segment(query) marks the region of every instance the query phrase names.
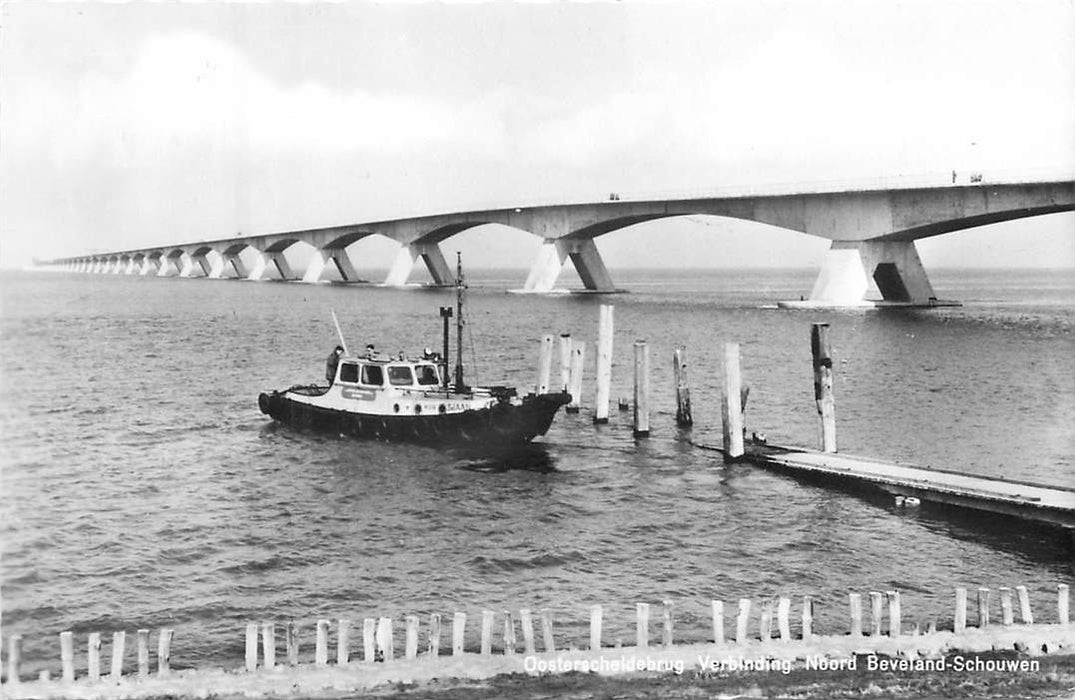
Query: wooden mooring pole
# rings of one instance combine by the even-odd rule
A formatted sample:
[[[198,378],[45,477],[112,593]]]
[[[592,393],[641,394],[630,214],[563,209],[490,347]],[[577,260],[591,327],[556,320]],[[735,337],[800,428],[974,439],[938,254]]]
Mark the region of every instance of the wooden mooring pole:
[[[693,425],[689,384],[687,371],[686,348],[678,345],[674,350],[674,376],[676,395],[676,424],[681,427],[689,427]]]
[[[559,348],[560,374],[560,379],[558,384],[555,388],[556,391],[569,391],[570,381],[570,371],[572,348],[572,341],[570,333],[563,333],[560,335]]]
[[[738,343],[726,343],[724,355],[724,379],[722,395],[723,441],[724,457],[727,462],[744,456],[742,400],[741,395],[740,356]]]
[[[811,338],[811,348],[813,362],[815,397],[818,412],[821,418],[821,451],[833,453],[837,451],[836,440],[835,405],[833,390],[833,376],[831,350],[829,339],[829,325],[825,323],[816,323],[812,325]]]
[[[569,413],[578,413],[581,406],[581,397],[585,359],[586,341],[576,340],[571,343],[569,390],[572,398],[571,403],[564,409]]]
[[[552,335],[546,335],[542,337],[540,348],[539,363],[536,390],[538,394],[548,393],[550,388],[550,381],[553,345],[554,340]]]
[[[634,343],[634,428],[633,433],[635,437],[648,437],[650,433],[648,400],[650,384],[649,377],[649,349],[647,343],[642,339]]]
[[[600,305],[597,352],[595,408],[593,422],[599,424],[607,423],[609,419],[610,390],[613,343],[614,309],[613,305]]]
[[[7,680],[9,684],[18,684],[20,680],[21,669],[20,669],[22,653],[22,635],[15,634],[9,637],[8,642],[8,656],[7,660],[8,668],[8,673]]]

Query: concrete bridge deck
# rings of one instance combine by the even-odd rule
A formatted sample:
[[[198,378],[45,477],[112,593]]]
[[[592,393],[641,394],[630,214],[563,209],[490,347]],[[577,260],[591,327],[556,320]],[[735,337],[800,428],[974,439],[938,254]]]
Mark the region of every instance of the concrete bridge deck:
[[[862,306],[870,297],[892,305],[938,305],[933,290],[915,247],[915,240],[994,223],[1075,210],[1075,176],[1004,179],[972,177],[970,182],[958,181],[953,172],[952,182],[940,177],[898,179],[885,185],[877,182],[744,188],[668,198],[624,199],[614,194],[602,201],[498,208],[392,219],[321,228],[214,239],[62,258],[47,263],[60,269],[84,272],[192,277],[322,281],[330,269],[341,281],[356,281],[354,244],[373,234],[393,239],[400,246],[383,284],[405,286],[418,259],[424,261],[436,285],[452,284],[454,279],[439,244],[468,229],[488,224],[501,224],[532,233],[542,241],[521,292],[552,292],[564,266],[570,259],[588,291],[609,292],[618,291],[596,245],[596,238],[641,223],[681,216],[712,216],[754,221],[833,241],[808,300],[813,306]]]

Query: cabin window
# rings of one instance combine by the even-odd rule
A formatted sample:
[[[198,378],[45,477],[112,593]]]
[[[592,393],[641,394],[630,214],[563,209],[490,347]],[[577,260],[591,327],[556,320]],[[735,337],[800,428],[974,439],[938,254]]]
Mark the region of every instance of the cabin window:
[[[357,363],[348,363],[344,362],[341,366],[339,377],[340,382],[357,383],[358,379],[358,367]]]
[[[417,383],[424,386],[435,385],[439,384],[439,378],[436,369],[433,365],[419,365],[416,367]]]
[[[384,383],[383,371],[381,366],[375,365],[362,365],[361,379],[361,383],[368,385],[382,386]]]
[[[409,385],[413,384],[412,372],[410,366],[388,366],[388,372],[389,382],[393,385]]]

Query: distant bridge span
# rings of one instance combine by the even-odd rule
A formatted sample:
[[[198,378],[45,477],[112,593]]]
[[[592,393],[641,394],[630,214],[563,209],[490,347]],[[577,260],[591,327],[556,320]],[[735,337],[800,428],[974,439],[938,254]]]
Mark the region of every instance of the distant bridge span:
[[[564,265],[570,259],[588,291],[615,292],[614,284],[595,243],[597,237],[640,223],[677,216],[708,215],[754,221],[833,240],[810,296],[810,304],[842,306],[867,303],[865,298],[876,291],[885,302],[928,306],[936,299],[915,247],[916,240],[977,226],[1058,212],[1075,211],[1075,179],[1051,179],[1047,181],[1031,181],[922,184],[869,188],[846,187],[827,191],[755,191],[686,198],[623,200],[503,208],[397,219],[314,229],[229,238],[63,258],[49,263],[62,269],[94,272],[264,279],[271,264],[282,279],[319,282],[331,262],[344,282],[357,279],[350,246],[369,235],[383,235],[401,244],[384,284],[405,285],[418,258],[423,259],[436,285],[452,284],[455,280],[439,246],[442,242],[463,231],[485,224],[501,224],[530,232],[543,240],[522,290],[539,293],[552,291]],[[299,270],[291,252],[299,242],[313,250]]]

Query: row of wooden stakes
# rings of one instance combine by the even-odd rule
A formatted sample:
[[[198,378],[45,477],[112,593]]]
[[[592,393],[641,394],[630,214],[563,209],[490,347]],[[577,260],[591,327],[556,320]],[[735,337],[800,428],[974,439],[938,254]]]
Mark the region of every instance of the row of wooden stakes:
[[[796,638],[807,641],[813,640],[814,599],[809,595],[802,598],[799,635],[793,637],[791,625],[792,598],[785,596],[761,602],[756,635],[749,631],[753,601],[747,598],[738,600],[734,640],[725,638],[725,606],[722,600],[711,600],[713,644],[744,643],[757,640],[789,642]],[[871,591],[869,629],[864,627],[862,593],[849,593],[850,635],[899,637],[905,634],[899,591]],[[276,666],[277,638],[274,622],[246,624],[245,666],[249,672],[258,669],[259,655],[263,668]],[[394,661],[394,623],[389,617],[363,619],[362,633],[363,662]],[[533,612],[523,608],[517,613],[524,654],[538,653]],[[336,631],[336,663],[341,665],[351,663],[350,619],[338,619]],[[412,615],[405,617],[404,659],[413,659],[419,656],[420,617]],[[62,678],[66,682],[75,680],[73,632],[66,631],[60,634]],[[636,604],[636,646],[641,649],[650,647],[650,603]],[[315,665],[328,666],[330,620],[321,619],[316,624]],[[88,634],[88,679],[101,680],[101,633]],[[518,652],[515,613],[505,610],[502,621],[502,652],[510,655]],[[589,650],[601,650],[605,645],[602,638],[603,606],[594,604],[590,609]],[[125,633],[121,631],[112,634],[111,680],[116,680],[123,676]],[[495,612],[482,611],[479,654],[491,655],[493,651]],[[463,656],[467,613],[455,612],[451,622],[452,656]],[[956,587],[953,632],[958,635],[967,629],[968,590]],[[293,622],[286,623],[284,638],[287,665],[299,665],[299,627]],[[426,652],[431,658],[441,655],[441,614],[429,615]],[[551,612],[542,609],[539,613],[542,652],[557,651]],[[137,630],[138,677],[149,676],[149,629]],[[161,629],[158,641],[158,676],[168,675],[172,629]],[[1012,588],[1002,587],[998,589],[1002,626],[1016,624]],[[663,623],[660,645],[672,647],[674,631],[674,607],[670,600],[661,604]],[[9,638],[8,681],[18,681],[21,659],[21,635]],[[990,627],[990,588],[977,588],[977,628]],[[1022,625],[1034,623],[1027,587],[1018,585],[1013,591]],[[1060,624],[1069,625],[1069,585],[1057,585],[1057,616]],[[935,622],[928,622],[926,634],[938,631]],[[916,623],[910,634],[915,637],[922,632]],[[885,624],[887,602],[887,631]]]
[[[569,413],[577,413],[581,405],[582,382],[585,363],[586,342],[573,338],[565,332],[559,338],[559,380],[554,382],[551,378],[553,357],[554,335],[544,335],[540,342],[537,382],[534,386],[536,393],[564,390],[571,394],[572,400],[565,410]],[[593,419],[597,424],[608,423],[613,342],[614,305],[600,305],[596,367],[596,390]],[[629,403],[624,397],[619,400],[619,410],[633,409],[633,432],[636,437],[649,436],[650,357],[648,344],[643,340],[634,342],[634,379],[633,400]],[[689,426],[693,423],[687,374],[686,349],[677,345],[673,354],[677,410],[676,419],[678,426]]]

